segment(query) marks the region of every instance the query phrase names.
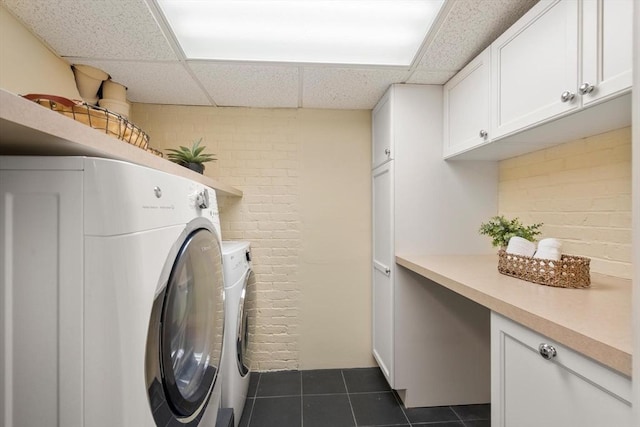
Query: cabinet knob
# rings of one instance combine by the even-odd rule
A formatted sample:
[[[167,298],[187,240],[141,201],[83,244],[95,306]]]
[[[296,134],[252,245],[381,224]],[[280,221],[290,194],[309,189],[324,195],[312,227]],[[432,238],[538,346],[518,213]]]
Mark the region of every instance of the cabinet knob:
[[[389,148],[385,148],[384,153],[386,154],[384,155],[390,156],[391,151],[390,150]]]
[[[387,267],[385,268],[385,272],[387,275],[390,274],[390,269],[391,268]]]
[[[539,345],[539,352],[542,357],[547,360],[554,359],[557,355],[557,353],[556,348],[549,344],[543,343]]]
[[[482,138],[486,138],[488,136],[488,132],[485,130],[480,130],[479,135]]]
[[[575,94],[569,91],[566,91],[561,94],[561,101],[564,103],[571,101],[575,98]]]
[[[581,95],[585,95],[591,93],[595,88],[595,86],[587,82],[585,82],[579,87],[579,91]]]

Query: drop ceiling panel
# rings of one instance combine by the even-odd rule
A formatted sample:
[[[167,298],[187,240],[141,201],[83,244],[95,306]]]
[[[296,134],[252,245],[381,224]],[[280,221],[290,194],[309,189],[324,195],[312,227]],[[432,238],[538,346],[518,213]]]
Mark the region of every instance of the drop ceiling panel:
[[[108,73],[113,80],[128,87],[127,96],[129,101],[135,102],[184,105],[210,105],[211,103],[204,92],[187,71],[181,63],[168,63],[90,60],[83,58],[66,58],[71,64],[78,63],[90,65],[101,69]]]
[[[398,67],[382,68],[297,64],[258,64],[254,63],[189,61],[186,65],[180,62],[183,53],[172,48],[150,10],[146,0],[0,0],[0,4],[6,7],[59,55],[73,62],[89,64],[103,69],[129,88],[129,99],[135,102],[168,104],[243,106],[254,107],[294,107],[350,109],[372,108],[390,84],[404,82],[424,84],[443,84],[530,8],[538,0],[447,0],[453,4],[437,34],[429,36],[429,42],[413,73]]]
[[[302,98],[302,107],[307,108],[367,109],[373,108],[390,84],[404,81],[409,72],[403,70],[383,69],[334,68],[305,67],[303,71]]]
[[[290,66],[208,63],[202,62],[189,62],[188,65],[218,106],[242,106],[253,107],[294,108],[298,107],[298,89],[299,85],[298,72],[298,67]]]
[[[4,5],[61,56],[113,59],[161,60],[177,59],[175,55],[148,8],[144,0],[111,1],[45,0],[1,0]]]
[[[453,6],[440,30],[426,51],[417,69],[438,70],[460,70],[534,5],[539,0],[492,0],[488,1],[470,0],[459,0]]]

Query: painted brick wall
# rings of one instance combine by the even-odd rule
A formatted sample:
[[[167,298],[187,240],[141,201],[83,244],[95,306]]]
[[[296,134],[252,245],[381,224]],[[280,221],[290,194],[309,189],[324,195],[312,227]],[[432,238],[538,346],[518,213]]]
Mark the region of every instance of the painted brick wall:
[[[353,318],[358,319],[356,331],[337,331],[336,342],[344,340],[339,334],[353,333],[361,336],[370,336],[370,317],[369,234],[357,235],[349,232],[343,237],[364,253],[354,267],[365,272],[356,281],[335,284],[363,296],[362,300],[342,310],[329,290],[319,292],[308,284],[315,279],[301,271],[304,255],[303,240],[313,247],[313,237],[303,237],[305,226],[305,212],[317,211],[316,204],[330,203],[341,214],[313,226],[319,239],[333,232],[337,218],[350,217],[362,223],[363,211],[367,222],[370,202],[369,173],[370,151],[370,112],[364,111],[225,108],[173,106],[134,104],[132,108],[133,121],[151,135],[151,146],[161,149],[187,144],[202,136],[208,152],[216,153],[218,161],[207,164],[204,174],[243,190],[243,198],[219,197],[223,240],[249,240],[252,246],[256,296],[256,322],[251,356],[252,368],[260,371],[320,367],[315,360],[306,361],[301,354],[302,328],[306,340],[315,340],[325,336],[321,326],[337,316],[342,324],[353,324]],[[327,165],[337,155],[323,148],[328,141],[351,146],[356,152],[350,165],[340,163],[330,171],[342,182],[343,188],[328,188],[330,182],[312,174],[304,157],[326,156]],[[327,347],[326,352],[316,356],[325,363],[347,366],[371,366],[370,345],[365,339],[357,349],[344,349],[337,345]],[[300,313],[304,298],[314,300],[318,306],[333,305],[335,309],[319,313]],[[332,197],[365,182],[364,196],[345,201]],[[300,192],[309,188],[321,189],[324,199],[304,196]],[[346,247],[326,249],[340,254]],[[339,271],[347,266],[335,265],[328,268]]]
[[[619,277],[631,278],[631,128],[624,128],[603,134],[582,139],[500,162],[499,203],[499,212],[509,217],[517,216],[527,223],[544,222],[542,237],[555,237],[563,240],[563,251],[569,254],[591,257],[591,271]]]

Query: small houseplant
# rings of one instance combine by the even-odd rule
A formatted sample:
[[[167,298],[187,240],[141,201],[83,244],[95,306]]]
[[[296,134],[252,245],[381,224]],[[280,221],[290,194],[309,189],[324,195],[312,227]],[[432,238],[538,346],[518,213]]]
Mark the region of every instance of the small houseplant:
[[[535,241],[535,237],[541,233],[538,229],[544,224],[540,223],[527,226],[523,225],[517,217],[509,221],[503,215],[493,217],[486,223],[482,223],[479,230],[480,234],[487,235],[492,238],[492,245],[495,247],[506,248],[510,238],[516,236],[526,239],[530,241]]]
[[[167,158],[171,161],[197,172],[203,175],[204,169],[204,163],[215,160],[216,159],[214,154],[203,153],[205,146],[199,146],[203,139],[201,138],[193,143],[191,147],[180,146],[179,149],[167,149]]]

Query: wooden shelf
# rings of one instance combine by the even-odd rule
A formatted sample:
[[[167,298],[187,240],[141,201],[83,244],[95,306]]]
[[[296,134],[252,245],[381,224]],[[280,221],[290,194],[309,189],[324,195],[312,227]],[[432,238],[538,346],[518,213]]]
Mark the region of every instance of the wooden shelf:
[[[214,189],[219,196],[229,196],[242,197],[243,193],[238,189],[192,171],[99,131],[4,90],[0,88],[0,154],[7,155],[89,156],[114,159],[126,161],[190,179]]]

